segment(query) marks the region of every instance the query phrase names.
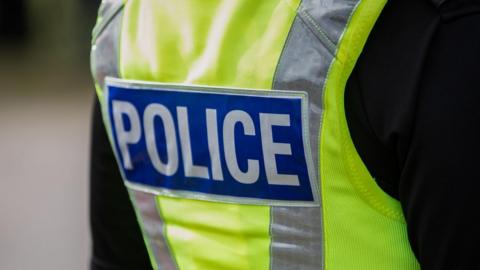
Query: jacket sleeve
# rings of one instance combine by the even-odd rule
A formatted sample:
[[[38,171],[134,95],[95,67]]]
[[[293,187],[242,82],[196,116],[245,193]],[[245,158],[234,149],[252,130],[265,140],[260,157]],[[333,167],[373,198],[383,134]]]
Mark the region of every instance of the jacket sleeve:
[[[439,25],[430,45],[416,93],[416,103],[410,137],[399,180],[399,195],[407,220],[409,237],[414,251],[424,269],[480,269],[480,260],[478,256],[480,237],[480,98],[480,13],[448,19],[446,15]]]

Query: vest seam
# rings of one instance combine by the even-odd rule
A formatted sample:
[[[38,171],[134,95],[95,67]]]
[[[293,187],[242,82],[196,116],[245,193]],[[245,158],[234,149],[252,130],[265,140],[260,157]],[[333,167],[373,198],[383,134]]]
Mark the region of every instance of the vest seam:
[[[297,13],[304,24],[314,35],[326,48],[335,59],[336,55],[337,45],[331,39],[327,34],[307,11],[303,10],[299,10],[301,11],[297,11]]]

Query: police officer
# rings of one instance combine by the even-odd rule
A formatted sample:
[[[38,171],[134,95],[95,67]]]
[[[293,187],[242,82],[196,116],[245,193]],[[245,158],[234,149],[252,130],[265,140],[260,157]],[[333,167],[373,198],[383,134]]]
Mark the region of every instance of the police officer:
[[[94,115],[91,174],[91,203],[93,246],[92,269],[269,269],[480,269],[477,253],[479,212],[477,208],[480,114],[476,105],[479,98],[477,76],[480,57],[480,8],[475,1],[448,0],[444,1],[291,1],[185,1],[129,0],[104,2],[94,34],[92,65],[99,100]]]

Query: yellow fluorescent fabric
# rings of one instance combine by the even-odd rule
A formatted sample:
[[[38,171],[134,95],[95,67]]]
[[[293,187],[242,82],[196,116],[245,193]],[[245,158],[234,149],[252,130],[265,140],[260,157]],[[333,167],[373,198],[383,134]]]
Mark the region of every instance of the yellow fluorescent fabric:
[[[166,233],[180,269],[269,269],[269,247],[270,243],[268,235],[269,221],[269,208],[264,206],[251,206],[247,207],[231,204],[224,204],[202,201],[193,202],[182,199],[162,197],[158,199],[163,218],[168,221]]]
[[[237,0],[233,1],[211,0],[133,0],[126,3],[121,43],[120,73],[124,79],[131,79],[194,84],[231,86],[247,88],[270,88],[275,68],[287,35],[295,15],[295,8],[279,0]]]
[[[322,129],[320,162],[322,185],[322,196],[324,220],[325,251],[325,269],[330,270],[358,269],[381,270],[389,269],[406,270],[420,269],[407,240],[406,226],[401,211],[399,202],[391,198],[378,187],[358,155],[350,136],[345,116],[344,103],[344,89],[349,76],[372,28],[386,1],[363,0],[357,8],[346,29],[337,52],[337,57],[331,67],[325,88],[325,105],[324,123]]]
[[[295,16],[299,0],[287,3],[281,0],[129,0],[125,4],[120,49],[120,75],[125,79],[175,83],[185,83],[233,87],[270,89],[278,60]],[[165,222],[166,238],[177,263],[180,269],[250,269],[267,270],[270,266],[269,254],[270,250],[270,206],[238,205],[162,197],[158,196],[158,205]]]

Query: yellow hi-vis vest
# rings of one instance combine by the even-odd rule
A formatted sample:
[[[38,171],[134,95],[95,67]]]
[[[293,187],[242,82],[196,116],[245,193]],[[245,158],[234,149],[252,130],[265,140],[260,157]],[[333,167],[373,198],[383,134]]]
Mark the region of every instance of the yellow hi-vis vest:
[[[376,0],[103,0],[94,34],[92,48],[92,70],[107,129],[135,210],[154,269],[252,269],[259,270],[310,269],[343,270],[358,269],[401,270],[420,269],[408,243],[405,223],[399,203],[381,190],[368,172],[356,151],[349,133],[344,110],[344,91],[347,80],[386,1]],[[298,161],[303,177],[282,170]],[[208,133],[191,119],[201,119],[206,112]],[[158,178],[142,171],[142,166],[155,168]],[[202,147],[206,149],[199,159],[190,155]],[[205,110],[196,114],[191,111],[205,103]],[[288,162],[300,150],[300,158],[294,162]],[[289,133],[289,126],[301,126],[297,131]],[[255,138],[261,142],[248,144],[247,140]],[[287,136],[295,137],[289,145]],[[158,129],[165,133],[158,138]],[[145,140],[147,147],[139,146]]]

